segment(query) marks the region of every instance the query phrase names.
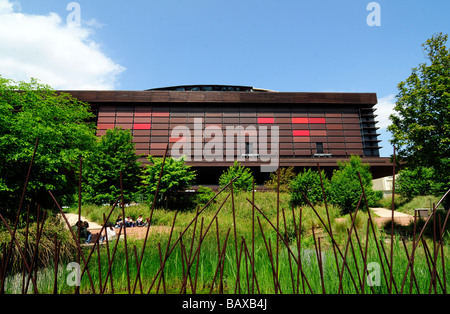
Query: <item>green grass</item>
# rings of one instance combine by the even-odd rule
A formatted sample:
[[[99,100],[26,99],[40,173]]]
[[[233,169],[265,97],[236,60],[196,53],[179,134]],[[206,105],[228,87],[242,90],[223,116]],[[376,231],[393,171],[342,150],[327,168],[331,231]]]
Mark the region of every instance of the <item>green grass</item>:
[[[339,293],[339,272],[342,268],[342,260],[338,260],[340,268],[336,268],[336,262],[332,249],[323,250],[323,281],[315,250],[304,248],[301,253],[302,269],[306,279],[302,281],[302,277],[296,264],[284,246],[280,245],[278,277],[281,293],[334,293]],[[248,259],[242,259],[238,277],[233,238],[229,238],[225,258],[223,285],[223,293],[257,293],[272,294],[276,292],[272,266],[263,241],[259,237],[255,243],[255,272],[258,284],[252,285],[252,271]],[[216,237],[211,235],[202,244],[197,270],[197,259],[190,271],[194,285],[196,277],[196,293],[209,293],[213,284],[212,293],[219,293],[220,274],[213,282],[219,260]],[[132,252],[135,245],[139,248],[143,242],[128,240],[129,257],[130,290],[129,290],[124,242],[120,241],[112,268],[113,289],[108,279],[104,293],[126,293],[133,292],[137,272],[136,260]],[[342,283],[342,292],[348,294],[361,293],[361,281],[374,272],[371,267],[364,277],[362,270],[364,266],[363,255],[358,248],[356,239],[352,237],[355,247],[355,255],[349,252],[347,259],[349,270],[345,267]],[[164,283],[160,281],[158,293],[180,293],[184,276],[183,263],[181,256],[181,246],[177,245],[167,261],[164,270]],[[158,246],[153,244],[159,243],[164,255],[168,238],[152,235],[143,261],[141,275],[142,281],[142,294],[147,292],[160,267]],[[417,249],[414,265],[418,289],[414,280],[410,286],[410,276],[406,277],[405,293],[428,293],[430,287],[430,276],[424,251],[422,246]],[[396,241],[394,245],[394,285],[392,289],[393,294],[400,291],[408,260],[400,242]],[[100,281],[105,283],[106,275],[108,268],[106,247],[101,247],[101,274],[98,270],[96,253],[94,253],[89,265],[90,274],[94,284],[95,293],[100,293]],[[53,267],[49,267],[40,273],[39,288],[40,293],[52,293],[54,276]],[[377,278],[381,284],[372,288],[365,284],[364,293],[389,293],[390,277],[381,271]],[[59,265],[58,293],[74,293],[76,288],[67,286],[66,280],[70,274],[65,265]],[[367,263],[381,263],[373,239],[369,243]],[[93,293],[88,276],[83,277],[80,293]],[[7,285],[9,293],[13,292],[14,284],[18,290],[20,275],[15,282],[11,282]],[[158,276],[150,293],[157,293],[159,280]],[[442,264],[437,263],[437,273],[442,277]],[[270,236],[273,252],[275,253],[275,236]],[[298,259],[298,252],[294,244],[292,248],[293,255]],[[191,282],[188,280],[187,293],[192,293]],[[139,281],[136,286],[136,293],[141,293]],[[446,262],[448,263],[448,247],[445,247]],[[383,257],[385,271],[389,272]],[[441,291],[439,283],[437,283],[437,292]],[[187,251],[189,256],[189,245],[186,240]],[[240,283],[236,282],[239,277]]]
[[[403,197],[399,195],[395,195],[394,199],[395,203],[394,207],[397,211],[405,213],[410,215],[414,215],[414,210],[417,208],[427,208],[432,209],[433,203],[436,204],[440,201],[440,197],[430,195],[426,196],[417,196],[410,200],[408,200]],[[385,197],[380,202],[380,206],[391,210],[392,202],[392,197]]]
[[[104,293],[165,293],[180,293],[186,272],[185,254],[192,259],[200,244],[199,233],[211,225],[208,233],[201,244],[199,256],[194,259],[187,282],[187,293],[220,293],[329,293],[399,293],[408,265],[408,258],[400,237],[395,237],[393,247],[393,283],[391,288],[389,268],[386,263],[390,260],[390,239],[380,228],[368,229],[367,213],[359,212],[351,238],[347,237],[351,225],[351,216],[340,217],[340,208],[328,207],[331,226],[327,222],[327,213],[324,205],[317,206],[316,210],[328,229],[332,228],[338,246],[334,246],[321,221],[310,207],[301,208],[302,217],[301,233],[295,233],[300,217],[300,208],[289,207],[289,195],[281,192],[279,211],[277,211],[277,194],[272,192],[255,193],[255,204],[263,214],[253,208],[247,199],[252,199],[253,193],[247,192],[230,196],[214,221],[215,215],[227,195],[222,193],[195,221],[196,210],[175,212],[159,208],[154,211],[152,221],[153,225],[171,226],[176,213],[174,231],[169,244],[169,234],[150,233],[143,259],[140,275],[141,281],[136,282],[137,270],[136,254],[139,258],[145,241],[127,238],[125,250],[125,240],[115,241],[100,247],[100,257],[94,250],[88,268],[93,284],[92,288],[87,272],[83,277],[80,293],[100,293],[101,287],[105,287]],[[448,280],[448,272],[443,269],[449,263],[448,244],[444,241],[443,256],[436,251],[436,271],[440,280],[432,282],[433,272],[429,267],[433,262],[435,245],[427,239],[427,247],[421,242],[415,251],[414,270],[416,277],[413,281],[410,275],[406,276],[404,293],[414,293],[443,292],[443,282]],[[40,293],[52,293],[54,285],[54,264],[39,271],[38,282]],[[66,261],[58,266],[58,293],[75,293],[75,288],[66,284],[71,272]],[[83,206],[82,215],[95,222],[102,223],[104,213],[108,216],[110,208],[101,206]],[[126,208],[124,214],[136,217],[141,214],[145,217],[150,217],[150,205],[140,205]],[[379,286],[370,287],[365,282],[367,275],[375,273],[372,268],[364,269],[364,259],[369,265],[380,265],[380,272],[374,278],[379,280]],[[19,293],[21,275],[14,277],[9,275],[6,287],[7,293]],[[161,266],[160,253],[165,256],[168,247],[171,252],[164,265],[164,282],[158,273]],[[110,259],[115,251],[111,270],[112,284],[106,278]],[[122,209],[116,209],[111,216],[113,222]],[[223,259],[221,253],[228,233],[227,245]],[[412,241],[407,241],[408,255],[412,252]],[[317,256],[320,241],[321,270]],[[86,259],[91,251],[86,247],[84,252]],[[342,255],[346,255],[346,266],[343,263]],[[278,235],[272,226],[278,226]],[[342,282],[339,275],[343,268]],[[77,212],[77,208],[72,208],[71,212]]]

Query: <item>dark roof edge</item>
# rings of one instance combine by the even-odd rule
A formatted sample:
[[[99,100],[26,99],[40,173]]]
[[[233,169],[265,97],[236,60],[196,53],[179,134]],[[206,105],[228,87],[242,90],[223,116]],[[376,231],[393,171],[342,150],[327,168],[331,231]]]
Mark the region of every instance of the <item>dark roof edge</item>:
[[[98,103],[103,102],[123,102],[146,103],[150,102],[159,103],[163,102],[178,103],[182,102],[193,103],[269,103],[316,104],[349,104],[372,105],[377,104],[377,93],[359,93],[315,92],[246,92],[194,91],[121,91],[117,90],[113,91],[77,90],[60,90],[59,92],[69,93],[81,101]]]

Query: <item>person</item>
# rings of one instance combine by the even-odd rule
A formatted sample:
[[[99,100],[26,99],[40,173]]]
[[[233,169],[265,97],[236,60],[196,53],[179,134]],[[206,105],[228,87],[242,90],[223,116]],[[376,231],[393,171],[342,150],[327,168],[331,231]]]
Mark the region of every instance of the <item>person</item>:
[[[120,214],[116,220],[115,227],[116,228],[120,228],[122,226],[123,222],[123,220],[121,215]]]
[[[85,244],[89,244],[91,241],[92,237],[92,233],[88,230],[89,226],[89,223],[86,221],[84,221],[82,225],[81,232],[84,232],[85,236],[86,234],[86,239]]]
[[[80,239],[79,237],[80,244],[86,244],[90,243],[92,236],[92,235],[88,230],[89,225],[86,221],[82,222],[83,221],[77,221],[75,225],[72,228],[74,232],[74,233],[78,238],[78,231]]]
[[[142,215],[139,215],[138,219],[136,221],[136,226],[139,227],[144,227],[146,224],[146,222],[144,222]]]
[[[104,241],[110,241],[116,237],[115,229],[114,228],[114,224],[110,222],[109,222],[105,225],[105,229],[102,233],[101,240],[100,238],[100,243],[102,243]]]
[[[129,216],[127,216],[125,220],[125,227],[134,227],[135,225],[133,219]]]
[[[84,233],[82,231],[82,221],[77,221],[72,227],[72,229],[77,238],[78,238],[79,235],[79,239],[80,243],[84,243],[86,240]]]

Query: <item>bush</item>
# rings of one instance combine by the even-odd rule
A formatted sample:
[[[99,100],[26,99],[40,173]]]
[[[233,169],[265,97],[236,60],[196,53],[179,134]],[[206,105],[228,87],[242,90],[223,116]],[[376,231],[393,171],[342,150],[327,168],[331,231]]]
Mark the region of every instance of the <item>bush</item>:
[[[299,173],[294,179],[291,183],[291,204],[296,205],[302,205],[307,204],[306,200],[303,195],[302,192],[306,195],[309,201],[314,205],[323,202],[323,193],[319,173],[320,172],[309,169],[308,170],[304,169],[303,172]],[[330,183],[323,170],[322,169],[321,174],[324,187],[326,193],[329,188]]]
[[[51,216],[44,223],[38,246],[37,255],[35,259],[34,269],[49,267],[54,261],[53,257],[55,252],[54,237],[57,236],[57,241],[61,241],[59,256],[60,261],[64,262],[73,261],[77,253],[77,248],[70,232],[67,230],[67,226],[63,223],[61,219]],[[22,253],[26,255],[26,259],[30,265],[36,250],[36,239],[38,234],[37,223],[30,223],[28,233],[28,240],[27,237],[27,231],[25,227],[17,230],[15,236],[16,240],[22,249]],[[10,275],[23,271],[24,267],[23,259],[20,251],[15,244],[13,245],[7,271]],[[0,252],[4,252],[8,250],[11,240],[11,234],[1,225],[0,232]],[[27,249],[25,249],[25,243],[27,243]]]
[[[396,183],[396,188],[398,192],[409,200],[413,199],[415,196],[424,195],[428,195],[435,194],[439,188],[435,182],[434,178],[435,176],[435,172],[433,168],[425,167],[417,167],[413,169],[408,168],[400,171]]]
[[[206,204],[214,197],[216,193],[210,188],[201,186],[199,186],[195,200],[196,205],[204,206]]]
[[[220,187],[226,186],[232,179],[236,178],[233,184],[233,192],[246,191],[251,191],[253,184],[253,176],[250,169],[243,166],[237,161],[235,161],[233,166],[230,166],[227,170],[223,172],[219,179],[219,183]]]
[[[295,177],[294,167],[290,167],[286,168],[283,167],[279,169],[279,188],[280,192],[287,192],[290,190],[290,186],[291,182]],[[278,171],[277,171],[270,174],[269,180],[267,180],[264,184],[267,188],[275,190],[277,190],[278,182]]]
[[[122,173],[122,181],[124,201],[125,203],[136,200],[136,195],[140,181],[141,170],[140,163],[136,160],[140,157],[136,155],[135,146],[132,135],[130,130],[124,130],[120,128],[116,128],[107,130],[105,135],[100,138],[92,154],[86,158],[83,167],[84,188],[83,195],[83,202],[100,205],[104,203],[113,204],[121,194],[120,173]]]
[[[184,190],[190,186],[196,180],[196,172],[186,165],[184,159],[175,159],[170,157],[165,160],[164,167],[158,190],[157,200],[159,204],[166,204],[171,193]],[[155,158],[149,155],[148,160],[152,163],[144,168],[142,192],[150,203],[152,203],[157,189],[161,169],[163,161],[163,158]]]
[[[366,197],[367,198],[368,206],[375,206],[380,199],[380,195],[372,190],[372,176],[369,170],[369,164],[363,164],[359,156],[352,156],[349,162],[338,162],[339,168],[338,170],[334,170],[329,190],[330,200],[331,203],[340,207],[344,214],[354,211],[363,192],[361,186],[358,175],[359,172]],[[363,198],[360,205],[360,209],[367,210],[367,207]]]

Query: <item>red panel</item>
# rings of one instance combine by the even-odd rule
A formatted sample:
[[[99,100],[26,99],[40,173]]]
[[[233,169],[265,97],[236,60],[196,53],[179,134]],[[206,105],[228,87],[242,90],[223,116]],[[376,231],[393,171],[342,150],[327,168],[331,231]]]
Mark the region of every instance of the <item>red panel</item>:
[[[308,120],[310,120],[309,122],[311,123],[324,124],[326,123],[325,118],[311,118]]]
[[[274,124],[274,118],[258,118],[258,123],[261,124]]]
[[[310,131],[308,130],[294,130],[293,132],[293,136],[304,136],[309,137],[310,135]]]
[[[307,124],[308,122],[308,118],[292,118],[292,123],[301,124]]]
[[[151,124],[134,124],[134,129],[137,130],[150,130],[151,128]]]

